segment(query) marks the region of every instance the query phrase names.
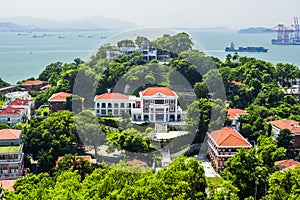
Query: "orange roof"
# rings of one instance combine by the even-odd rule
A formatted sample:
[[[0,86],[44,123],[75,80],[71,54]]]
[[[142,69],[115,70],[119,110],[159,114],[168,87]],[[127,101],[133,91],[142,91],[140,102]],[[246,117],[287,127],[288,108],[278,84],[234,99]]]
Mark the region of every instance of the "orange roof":
[[[133,166],[135,165],[144,166],[146,167],[147,165],[148,164],[140,160],[134,159],[129,161],[128,160],[127,164]]]
[[[167,96],[176,96],[174,92],[170,89],[167,87],[150,87],[148,88],[143,91],[142,90],[142,95],[145,96],[153,96],[157,94],[158,93],[160,93]]]
[[[300,133],[300,123],[297,121],[293,120],[281,119],[283,120],[279,120],[271,121],[270,124],[280,129],[280,130],[284,129],[288,129],[292,132],[290,133]]]
[[[227,114],[227,118],[232,119],[233,119],[238,115],[243,115],[248,113],[246,111],[241,109],[237,109],[229,108]]]
[[[52,102],[50,101],[66,101],[66,98],[70,96],[71,95],[70,93],[60,92],[58,93],[56,93],[51,96],[48,100],[48,101]]]
[[[128,100],[129,98],[129,96],[119,93],[103,93],[105,94],[97,95],[95,98],[95,100]]]
[[[22,85],[29,85],[27,86],[32,85],[38,85],[43,84],[43,81],[37,80],[28,80],[24,82],[23,81]]]
[[[0,140],[13,139],[18,139],[20,137],[21,131],[22,130],[10,129],[3,129],[1,130],[0,131]]]
[[[227,82],[234,85],[244,85],[242,84],[244,83],[240,82],[233,80],[230,81],[229,79]]]
[[[14,180],[2,180],[0,181],[1,185],[4,189],[6,189],[10,191],[14,191],[13,186],[16,181],[16,179]]]
[[[290,169],[294,169],[296,167],[300,165],[300,163],[294,160],[290,159],[291,160],[286,160],[276,161],[275,164],[276,167],[283,167],[284,172],[285,171]]]
[[[211,132],[210,135],[211,137],[215,142],[218,146],[222,146],[243,147],[251,147],[252,145],[241,135],[235,130],[233,128],[225,127],[224,127],[220,130],[216,130]]]

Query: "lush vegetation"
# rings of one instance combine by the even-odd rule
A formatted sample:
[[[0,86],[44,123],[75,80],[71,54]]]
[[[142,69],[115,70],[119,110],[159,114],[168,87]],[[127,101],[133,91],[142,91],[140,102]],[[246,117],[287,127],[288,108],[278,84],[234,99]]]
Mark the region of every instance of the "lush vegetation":
[[[37,118],[25,125],[16,127],[23,129],[24,151],[38,161],[38,175],[31,174],[25,178],[17,181],[14,187],[15,193],[10,192],[5,194],[5,199],[177,199],[249,199],[253,198],[280,199],[297,199],[299,194],[299,168],[282,173],[277,172],[274,166],[275,161],[287,158],[295,158],[298,153],[292,148],[293,138],[289,130],[282,130],[277,140],[273,139],[269,121],[277,119],[294,119],[300,121],[300,104],[296,97],[285,92],[295,83],[296,78],[300,78],[300,69],[292,64],[279,63],[275,65],[265,61],[228,54],[225,61],[205,56],[202,52],[192,49],[193,42],[185,32],[173,36],[165,35],[152,41],[148,41],[151,46],[158,48],[159,55],[170,55],[171,61],[167,63],[161,63],[156,60],[148,62],[143,61],[141,53],[136,52],[128,56],[123,55],[109,60],[105,58],[106,50],[113,50],[119,47],[131,47],[143,45],[144,37],[138,36],[135,41],[129,40],[122,40],[115,46],[108,44],[101,46],[98,51],[87,64],[76,58],[73,63],[63,63],[59,62],[48,65],[38,78],[49,82],[53,86],[46,91],[31,92],[35,99],[37,107],[47,103],[47,99],[54,93],[61,91],[73,93],[72,97],[68,98],[67,105],[68,110],[50,114],[48,110],[37,112],[47,118]],[[155,150],[150,137],[146,134],[153,129],[139,128],[129,122],[128,116],[123,116],[121,121],[94,117],[93,112],[73,108],[84,97],[84,108],[93,108],[93,95],[103,93],[112,88],[117,92],[125,92],[125,84],[127,92],[134,94],[149,86],[168,86],[177,90],[181,107],[187,111],[186,130],[195,135],[194,143],[204,142],[207,131],[218,129],[225,125],[229,125],[231,121],[225,120],[227,106],[244,109],[249,113],[240,117],[241,127],[240,133],[257,147],[247,150],[242,149],[226,163],[227,167],[222,173],[222,178],[212,180],[203,178],[203,169],[195,159],[178,158],[167,168],[155,173],[150,170],[127,166],[123,162],[109,167],[105,164],[95,165],[79,159],[72,155],[66,155],[55,169],[55,162],[58,157],[70,153],[79,155],[83,153],[81,140],[92,147],[97,158],[99,145],[108,145],[111,149],[116,148],[132,152],[147,153]],[[181,86],[188,86],[196,92],[193,99],[183,95],[190,88],[180,91]],[[236,86],[232,81],[240,82]]]
[[[39,175],[29,174],[26,178],[18,180],[14,186],[15,192],[7,192],[3,195],[5,199],[79,199],[155,199],[159,200],[164,199],[204,199],[206,195],[205,191],[206,181],[203,175],[204,171],[196,159],[188,159],[181,157],[173,161],[169,167],[163,169],[156,173],[152,173],[152,169],[142,168],[135,166],[127,166],[124,162],[108,167],[104,165],[90,173],[88,170],[91,166],[85,161],[86,171],[82,172],[82,165],[78,164],[85,162],[81,160],[73,162],[74,160],[68,154],[59,165],[57,176],[53,178],[47,173],[40,173]]]

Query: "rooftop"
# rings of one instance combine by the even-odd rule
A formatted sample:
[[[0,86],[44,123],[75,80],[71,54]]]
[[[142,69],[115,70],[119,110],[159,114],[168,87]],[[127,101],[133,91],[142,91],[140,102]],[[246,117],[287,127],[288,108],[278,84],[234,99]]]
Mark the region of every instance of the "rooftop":
[[[51,96],[51,97],[47,100],[51,102],[52,101],[57,101],[61,102],[62,101],[66,101],[67,97],[68,97],[72,94],[64,92],[58,92],[60,93],[56,93]]]
[[[23,108],[15,108],[9,105],[9,106],[6,107],[2,110],[0,110],[0,115],[13,115],[11,116],[19,115],[23,112],[21,111],[25,109]]]
[[[272,125],[280,129],[280,130],[284,129],[288,129],[292,132],[290,133],[300,133],[300,124],[299,122],[294,120],[283,119],[281,120],[277,120],[269,122]]]
[[[221,128],[223,129],[213,131],[209,134],[210,136],[215,142],[218,146],[229,147],[252,147],[252,145],[240,134],[235,130],[233,128],[225,127]]]
[[[285,171],[290,169],[294,169],[296,167],[300,165],[300,162],[294,161],[296,160],[288,159],[290,160],[286,160],[276,161],[275,164],[276,167],[281,168]]]
[[[111,99],[118,100],[128,100],[129,98],[129,96],[119,93],[103,93],[105,94],[97,95],[95,98],[95,100],[113,100]]]
[[[20,85],[24,86],[37,85],[43,84],[45,82],[38,80],[28,80],[24,82]]]
[[[227,114],[227,118],[230,119],[234,119],[236,116],[241,115],[247,114],[247,113],[246,111],[241,109],[237,109],[229,108]]]
[[[134,159],[129,161],[128,160],[127,165],[135,166],[133,165],[140,165],[138,166],[146,167],[147,165],[148,164],[140,160]]]
[[[19,98],[16,99],[8,105],[13,106],[27,106],[34,101],[32,100],[23,100]]]
[[[14,139],[18,139],[19,138],[21,134],[21,130],[11,129],[3,129],[1,130],[0,131],[0,140]]]
[[[153,96],[157,94],[162,94],[166,96],[176,96],[176,95],[170,88],[166,87],[150,87],[142,91],[142,96]]]
[[[235,85],[243,85],[243,83],[238,81],[232,80],[231,80],[226,81],[230,84]]]

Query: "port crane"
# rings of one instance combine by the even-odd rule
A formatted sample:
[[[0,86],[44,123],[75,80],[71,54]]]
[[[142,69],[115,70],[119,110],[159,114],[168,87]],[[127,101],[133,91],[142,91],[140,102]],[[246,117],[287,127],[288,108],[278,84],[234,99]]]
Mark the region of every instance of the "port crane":
[[[272,44],[281,45],[300,45],[300,26],[298,21],[298,17],[294,17],[294,24],[289,27],[286,26],[282,24],[278,24],[278,25],[268,30],[270,31],[277,32],[277,37],[276,39],[272,39]]]

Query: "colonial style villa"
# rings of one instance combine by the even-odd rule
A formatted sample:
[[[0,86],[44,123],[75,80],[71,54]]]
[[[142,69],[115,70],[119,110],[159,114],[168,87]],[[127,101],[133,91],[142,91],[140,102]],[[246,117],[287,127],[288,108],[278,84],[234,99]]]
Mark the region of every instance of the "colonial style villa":
[[[228,158],[233,157],[237,151],[241,148],[248,149],[252,147],[252,145],[239,133],[234,129],[229,127],[223,127],[222,129],[213,131],[210,133],[208,133],[208,151],[209,157],[212,163],[219,173],[220,172],[225,168],[225,162],[226,162]]]
[[[167,87],[149,87],[139,93],[139,97],[132,96],[128,96],[123,94],[117,93],[111,93],[109,92],[101,95],[97,95],[94,100],[95,104],[95,112],[97,116],[120,116],[124,112],[128,112],[131,116],[133,121],[137,122],[140,121],[159,122],[182,121],[182,110],[178,104],[178,98],[175,92],[174,92]]]
[[[22,141],[22,137],[21,130],[7,129],[2,129],[4,130],[0,130],[0,179],[12,179],[20,177],[23,175],[24,167],[24,155],[22,151],[23,146]]]
[[[50,108],[51,112],[55,112],[59,110],[63,110],[66,109],[66,105],[65,105],[67,100],[67,96],[68,97],[72,95],[70,93],[62,92],[58,92],[60,93],[56,93],[51,96],[48,100],[49,104],[50,104]]]
[[[0,124],[7,124],[11,126],[11,127],[15,125],[20,122],[24,123],[31,119],[32,112],[34,108],[34,102],[33,100],[29,100],[15,99],[15,100],[4,105],[0,111]]]
[[[292,135],[294,138],[293,148],[294,148],[299,151],[300,149],[300,122],[293,120],[284,119],[280,120],[277,120],[269,122],[272,126],[272,130],[274,138],[275,139],[277,139],[278,135],[279,135],[281,130],[285,129],[289,129],[292,134]]]
[[[129,56],[134,52],[141,52],[143,56],[142,60],[146,62],[155,59],[157,59],[157,49],[152,47],[150,47],[149,41],[145,38],[143,41],[141,46],[139,47],[120,47],[116,50],[111,50],[106,52],[106,58],[111,59],[116,56],[119,56],[124,55]]]

